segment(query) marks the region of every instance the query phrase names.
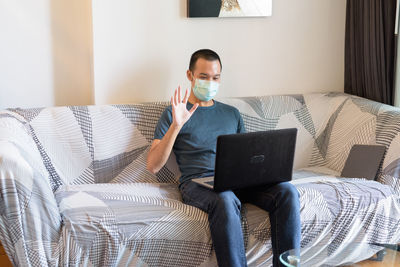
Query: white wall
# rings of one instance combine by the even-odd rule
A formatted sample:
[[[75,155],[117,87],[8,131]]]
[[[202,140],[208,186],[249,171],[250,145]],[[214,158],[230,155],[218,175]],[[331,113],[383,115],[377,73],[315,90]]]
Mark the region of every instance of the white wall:
[[[91,0],[37,0],[33,1],[27,0],[0,0],[0,109],[10,107],[34,107],[43,106],[92,104],[92,40],[91,17]]]
[[[396,67],[395,72],[395,76],[394,101],[394,106],[399,107],[400,107],[400,41],[398,37],[397,46],[398,55],[396,58],[396,63],[395,61]]]
[[[0,0],[0,108],[19,106],[25,107],[37,104],[49,105],[53,104],[54,93],[52,89],[52,61],[51,46],[50,9],[49,0],[28,1],[16,1]]]
[[[396,13],[396,17],[395,32],[397,40],[397,53],[395,65],[395,75],[394,102],[394,106],[399,107],[400,107],[400,47],[399,28],[399,23],[400,25],[399,16],[399,11],[400,1],[398,0],[397,0]]]
[[[212,18],[190,19],[186,17],[186,0],[100,0],[96,1],[86,0],[0,0],[0,109],[8,107],[30,107],[64,105],[76,105],[167,100],[177,85],[189,86],[185,74],[190,56],[195,50],[206,47],[216,50],[223,59],[223,82],[219,96],[238,96],[310,92],[319,91],[343,91],[345,15],[345,0],[273,0],[273,17],[261,18]]]
[[[239,96],[333,91],[343,91],[344,77],[344,49],[346,0],[303,0],[299,1],[287,0],[273,0],[272,17],[260,18],[231,18],[227,19],[209,18],[186,19],[186,0],[119,0],[109,1],[93,1],[94,63],[95,104],[136,102],[160,100],[168,100],[173,91],[179,84],[185,87],[189,86],[185,74],[191,53],[200,48],[212,48],[220,54],[223,64],[222,83],[219,96]]]

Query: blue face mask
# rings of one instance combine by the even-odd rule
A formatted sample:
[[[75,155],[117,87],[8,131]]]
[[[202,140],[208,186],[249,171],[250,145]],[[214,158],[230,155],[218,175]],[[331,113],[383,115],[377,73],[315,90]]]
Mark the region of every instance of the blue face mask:
[[[195,84],[193,88],[193,91],[195,95],[199,100],[204,101],[208,101],[214,98],[218,92],[219,88],[219,84],[218,82],[210,81],[206,80],[196,79]]]

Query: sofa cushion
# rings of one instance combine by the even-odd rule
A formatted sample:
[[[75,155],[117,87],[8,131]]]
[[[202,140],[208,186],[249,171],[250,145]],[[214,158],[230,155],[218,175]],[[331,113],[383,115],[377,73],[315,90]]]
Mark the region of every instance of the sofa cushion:
[[[207,218],[203,212],[193,207],[185,205],[181,202],[180,194],[176,184],[157,184],[134,183],[130,184],[99,184],[63,186],[56,193],[56,197],[64,223],[63,239],[70,245],[72,250],[70,253],[84,258],[75,259],[79,262],[90,260],[94,266],[114,266],[117,262],[121,263],[125,260],[118,257],[122,255],[129,255],[129,257],[137,257],[136,261],[143,261],[154,266],[157,259],[169,259],[170,262],[159,263],[160,266],[186,266],[182,262],[200,263],[210,256],[211,248],[211,241],[208,231],[208,223]],[[104,258],[96,255],[100,250],[105,254]],[[83,255],[77,251],[83,251],[88,252]]]
[[[151,266],[216,266],[206,213],[194,207],[183,204],[176,184],[132,183],[130,184],[99,184],[64,186],[56,192],[56,197],[63,220],[62,239],[71,264],[90,262],[95,266],[101,266],[133,264],[147,264]],[[302,174],[303,178],[292,181],[300,193],[302,232],[302,247],[314,244],[324,246],[331,242],[341,243],[350,240],[362,242],[374,242],[391,243],[400,240],[400,234],[397,230],[400,217],[400,200],[389,186],[377,182],[359,179],[336,178],[329,175],[321,175],[309,169],[296,172]],[[271,262],[272,256],[268,213],[251,204],[246,203],[242,209],[242,225],[249,266],[262,266]],[[346,249],[337,245],[335,254],[346,256]],[[341,257],[334,257],[332,263],[337,264]]]
[[[99,184],[64,186],[56,192],[56,197],[63,220],[63,243],[68,244],[70,256],[75,259],[75,263],[80,263],[89,260],[96,266],[114,265],[132,261],[145,262],[151,266],[203,266],[217,266],[209,230],[207,214],[196,208],[182,203],[181,196],[177,185],[162,183],[132,183],[130,184]],[[270,239],[268,213],[251,204],[246,204],[242,210],[242,225],[248,250],[248,257],[250,261],[267,262],[272,259],[272,253]],[[100,257],[94,255],[99,251],[106,253]],[[169,262],[156,262],[167,258]],[[130,256],[124,260],[122,255]]]
[[[327,128],[327,134],[329,137],[329,142],[326,154],[326,165],[330,168],[335,170],[341,173],[348,155],[351,149],[354,144],[376,144],[376,115],[364,110],[361,107],[355,104],[352,99],[347,99],[337,111],[337,116],[332,116],[332,120]]]
[[[221,99],[221,101],[227,104],[232,105],[238,108],[242,115],[246,129],[248,132],[287,128],[297,128],[298,130],[294,163],[294,169],[302,167],[308,166],[311,158],[311,152],[315,142],[315,123],[313,122],[311,114],[308,108],[308,101],[313,102],[314,98],[310,95],[306,97],[302,95],[283,95],[279,96],[246,97],[240,98],[229,98]]]

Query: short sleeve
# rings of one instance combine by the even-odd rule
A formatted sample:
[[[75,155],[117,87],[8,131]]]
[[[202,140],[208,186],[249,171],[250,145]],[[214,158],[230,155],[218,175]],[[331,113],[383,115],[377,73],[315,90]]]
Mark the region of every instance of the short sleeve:
[[[169,107],[167,107],[162,114],[156,126],[154,134],[154,139],[162,139],[168,130],[172,122],[172,115],[171,108]]]
[[[238,112],[240,111],[237,111],[239,119],[238,122],[238,126],[237,133],[245,133],[246,131],[244,124],[243,119],[240,113]]]

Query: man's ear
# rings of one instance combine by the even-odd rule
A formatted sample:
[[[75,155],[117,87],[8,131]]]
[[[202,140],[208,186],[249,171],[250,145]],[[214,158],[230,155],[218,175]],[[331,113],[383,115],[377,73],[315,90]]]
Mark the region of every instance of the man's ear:
[[[189,70],[187,70],[187,77],[190,82],[192,82],[193,78],[193,75],[191,71]]]

